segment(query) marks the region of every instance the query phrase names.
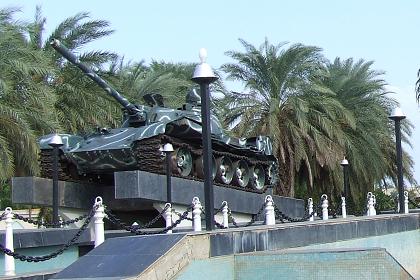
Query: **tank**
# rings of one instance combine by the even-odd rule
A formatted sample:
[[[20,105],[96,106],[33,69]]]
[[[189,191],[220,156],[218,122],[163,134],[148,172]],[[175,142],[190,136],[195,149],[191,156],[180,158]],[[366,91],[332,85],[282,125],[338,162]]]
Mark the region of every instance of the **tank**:
[[[161,174],[166,174],[165,156],[162,152],[163,144],[170,143],[174,146],[174,151],[171,155],[172,175],[193,180],[202,180],[204,176],[203,172],[202,139],[201,102],[199,95],[194,89],[187,93],[185,105],[178,109],[164,107],[162,95],[156,94],[148,94],[144,96],[145,105],[132,104],[123,96],[98,75],[88,66],[80,62],[78,58],[57,40],[53,39],[50,44],[59,53],[71,63],[75,65],[112,97],[123,107],[123,120],[120,128],[101,128],[87,136],[67,134],[60,134],[64,145],[59,148],[59,176],[60,180],[105,182],[113,179],[114,171],[141,170]],[[269,187],[277,184],[277,161],[272,152],[272,143],[269,137],[261,135],[249,138],[240,138],[232,137],[225,133],[220,122],[216,116],[211,114],[210,120],[213,155],[212,160],[214,184],[254,192],[262,193]],[[43,136],[39,139],[40,153],[41,176],[50,178],[52,173],[52,149],[48,144],[53,134]]]

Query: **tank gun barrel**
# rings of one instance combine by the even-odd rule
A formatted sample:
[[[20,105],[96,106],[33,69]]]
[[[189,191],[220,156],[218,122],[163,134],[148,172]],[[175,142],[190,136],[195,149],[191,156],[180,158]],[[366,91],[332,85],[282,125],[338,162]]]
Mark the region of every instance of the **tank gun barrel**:
[[[119,102],[128,112],[131,118],[135,119],[138,121],[144,121],[145,118],[143,112],[130,102],[117,91],[111,87],[108,83],[99,76],[89,67],[85,63],[80,62],[79,58],[75,55],[58,40],[53,38],[50,45],[59,53],[70,62],[75,65],[80,69],[91,79],[96,83],[103,89],[111,96]]]

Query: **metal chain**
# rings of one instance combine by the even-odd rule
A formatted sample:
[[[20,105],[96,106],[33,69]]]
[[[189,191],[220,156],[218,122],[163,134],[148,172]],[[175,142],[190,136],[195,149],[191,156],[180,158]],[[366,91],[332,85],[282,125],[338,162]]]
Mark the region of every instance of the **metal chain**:
[[[337,207],[334,207],[334,205],[331,200],[331,207],[328,208],[329,214],[330,212],[333,218],[337,218],[338,215],[341,214],[342,210],[341,212],[341,204],[338,204]]]
[[[86,230],[86,229],[95,213],[95,210],[98,208],[95,206],[90,212],[87,216],[85,221],[73,238],[70,240],[64,245],[61,248],[54,252],[47,255],[39,256],[28,256],[14,252],[9,249],[5,248],[1,243],[0,246],[0,250],[4,253],[16,259],[18,259],[22,261],[31,262],[40,262],[49,260],[56,257],[61,254],[71,246],[75,244],[75,243],[79,238],[84,230]]]
[[[165,207],[157,216],[147,223],[143,225],[134,225],[128,226],[126,223],[122,222],[121,221],[118,217],[109,210],[105,209],[105,213],[108,215],[108,219],[111,221],[115,221],[113,223],[117,225],[119,225],[123,228],[132,228],[128,231],[131,231],[131,229],[137,230],[140,229],[145,229],[156,223],[159,219],[159,218],[163,217],[163,215],[169,207],[169,205],[166,205]]]
[[[114,224],[123,229],[137,235],[147,235],[164,233],[174,228],[178,225],[179,225],[182,220],[185,220],[188,215],[188,214],[193,208],[193,204],[186,209],[186,211],[180,216],[181,217],[177,220],[170,226],[158,231],[148,231],[150,232],[141,231],[139,227],[137,226],[129,226],[125,223],[124,223],[108,210],[104,210],[107,215],[107,219]]]
[[[214,221],[215,226],[219,228],[219,229],[223,229],[228,228],[226,227],[222,224],[218,222],[215,220]]]
[[[182,215],[180,212],[174,211],[174,214],[178,215],[178,217],[181,217]],[[192,221],[193,221],[193,219],[189,217],[186,217],[185,220]]]
[[[143,228],[148,228],[157,222],[162,216],[162,219],[164,214],[170,206],[169,204],[166,204],[164,208],[157,216],[147,223],[143,225],[138,225],[137,227],[141,228],[145,229]]]
[[[233,216],[230,208],[228,208],[228,217],[231,221],[234,226],[238,228],[239,227],[246,227],[250,226],[255,223],[257,218],[262,212],[265,208],[265,203],[264,203],[256,214],[252,214],[251,220],[247,223],[241,226],[239,226]]]
[[[274,209],[276,217],[277,218],[284,222],[283,220],[286,220],[290,222],[301,222],[306,221],[316,213],[315,209],[312,213],[309,214],[305,214],[302,218],[294,218],[287,215],[282,212],[277,206],[278,205],[274,205]]]
[[[215,215],[221,212],[225,206],[226,204],[225,200],[221,205],[214,213],[214,215]]]
[[[75,223],[84,219],[88,217],[88,214],[82,215],[74,219],[63,221],[59,222],[58,224],[42,222],[37,221],[32,219],[26,218],[21,215],[14,213],[13,214],[13,218],[32,224],[39,226],[52,227],[58,227],[63,225],[69,225],[73,223]]]

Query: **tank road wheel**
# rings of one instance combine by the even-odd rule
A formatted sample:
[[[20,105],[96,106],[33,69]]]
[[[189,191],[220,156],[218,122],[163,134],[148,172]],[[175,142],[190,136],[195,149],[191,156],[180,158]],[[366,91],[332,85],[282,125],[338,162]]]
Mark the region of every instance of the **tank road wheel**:
[[[194,160],[194,164],[195,176],[197,176],[199,178],[204,179],[204,171],[203,160],[203,156],[199,156]],[[214,179],[216,175],[216,161],[213,155],[212,158],[212,179]]]
[[[217,158],[216,162],[217,170],[216,177],[216,181],[225,184],[230,184],[233,178],[234,172],[234,167],[232,162],[230,158],[226,156],[222,156],[222,157]]]
[[[271,185],[275,185],[277,184],[279,180],[278,171],[278,166],[274,161],[273,164],[272,162],[268,168],[267,177],[267,182]]]
[[[256,165],[252,167],[252,170],[249,182],[250,187],[257,190],[263,190],[265,185],[266,173],[262,165],[258,164],[256,164]]]
[[[234,167],[234,177],[233,181],[235,185],[242,187],[246,187],[248,185],[250,177],[250,170],[248,165],[246,161],[242,160],[238,160],[240,161],[235,162]]]
[[[176,149],[173,155],[172,160],[173,160],[174,172],[184,177],[189,176],[192,170],[193,162],[191,152],[186,148],[182,147],[177,149]]]

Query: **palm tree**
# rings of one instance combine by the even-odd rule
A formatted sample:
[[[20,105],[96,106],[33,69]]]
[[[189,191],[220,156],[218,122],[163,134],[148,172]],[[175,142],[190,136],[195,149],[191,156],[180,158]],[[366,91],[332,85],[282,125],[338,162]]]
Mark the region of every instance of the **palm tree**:
[[[356,204],[362,204],[367,191],[373,191],[373,187],[379,184],[387,177],[396,178],[395,153],[395,146],[393,138],[394,129],[388,118],[393,107],[395,107],[397,102],[388,96],[385,87],[386,83],[381,77],[383,72],[371,70],[372,63],[361,60],[355,62],[351,59],[343,60],[337,59],[327,64],[328,75],[324,76],[322,80],[323,86],[328,88],[335,93],[335,97],[347,111],[351,112],[352,126],[346,120],[338,119],[343,131],[343,142],[346,156],[350,163],[350,176],[351,193]],[[408,154],[404,152],[404,167],[405,177],[413,181],[412,169],[413,163]],[[408,138],[411,134],[412,125],[407,121],[403,121],[403,141],[409,144]],[[340,168],[328,172],[333,179],[329,184],[340,186]]]
[[[49,42],[54,38],[58,39],[70,50],[77,53],[81,61],[96,69],[100,75],[106,75],[103,69],[103,65],[111,62],[117,58],[116,54],[101,51],[79,52],[85,45],[97,39],[105,37],[114,32],[109,29],[109,22],[101,20],[89,20],[89,13],[80,13],[66,19],[58,25],[56,29],[50,34],[46,40],[43,40],[45,19],[41,13],[41,9],[37,7],[35,18],[34,22],[30,25],[28,30],[29,44],[35,49],[40,49],[48,59],[50,64],[55,70],[44,77],[44,81],[55,91],[54,110],[57,120],[60,125],[59,129],[69,133],[84,132],[88,132],[92,129],[98,126],[117,125],[119,119],[120,110],[115,101],[108,97],[103,90],[88,78],[78,69],[69,63],[50,47]]]
[[[26,24],[14,21],[13,16],[18,9],[9,8],[0,10],[0,66],[0,158],[0,180],[5,180],[14,175],[32,175],[38,173],[37,156],[37,144],[36,140],[38,135],[50,130],[55,125],[51,117],[50,103],[51,92],[40,77],[47,75],[51,70],[40,51],[29,48],[25,35]]]
[[[248,136],[259,134],[269,135],[273,139],[275,155],[279,158],[279,172],[281,184],[278,189],[278,193],[285,195],[294,195],[294,189],[296,173],[304,167],[306,171],[304,175],[309,187],[313,185],[314,172],[317,166],[333,166],[344,153],[336,152],[340,150],[340,138],[341,130],[334,120],[339,117],[347,120],[348,116],[342,106],[334,97],[332,92],[315,83],[322,73],[323,65],[323,59],[319,48],[295,44],[285,49],[285,43],[271,45],[266,39],[259,49],[243,40],[239,40],[245,49],[245,53],[231,51],[226,54],[238,62],[222,65],[222,70],[227,73],[227,79],[244,82],[246,92],[241,93],[233,92],[227,96],[225,102],[229,109],[226,116],[226,123],[231,126],[239,136]]]

